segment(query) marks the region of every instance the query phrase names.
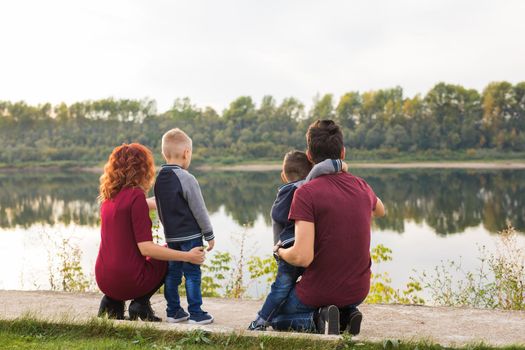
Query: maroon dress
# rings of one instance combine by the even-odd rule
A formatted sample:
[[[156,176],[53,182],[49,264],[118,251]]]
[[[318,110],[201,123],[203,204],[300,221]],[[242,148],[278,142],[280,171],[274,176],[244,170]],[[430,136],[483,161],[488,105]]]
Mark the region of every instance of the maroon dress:
[[[95,268],[96,281],[101,291],[110,298],[118,300],[130,300],[146,295],[159,285],[165,276],[167,269],[167,262],[155,260],[141,255],[137,244],[141,242],[152,241],[152,223],[149,216],[149,211],[144,192],[137,188],[124,188],[113,199],[104,201],[101,207],[101,242]]]

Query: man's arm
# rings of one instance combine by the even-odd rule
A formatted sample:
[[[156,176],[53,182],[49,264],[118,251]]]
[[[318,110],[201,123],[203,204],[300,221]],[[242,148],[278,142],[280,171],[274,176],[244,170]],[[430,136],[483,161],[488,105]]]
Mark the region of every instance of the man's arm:
[[[372,217],[377,218],[385,216],[385,209],[384,205],[379,197],[377,197],[377,202],[375,208],[372,213]]]
[[[292,247],[285,249],[282,248],[278,250],[279,257],[292,265],[296,266],[305,267],[305,268],[309,266],[313,260],[314,256],[315,225],[313,222],[303,221],[295,221],[295,242]]]

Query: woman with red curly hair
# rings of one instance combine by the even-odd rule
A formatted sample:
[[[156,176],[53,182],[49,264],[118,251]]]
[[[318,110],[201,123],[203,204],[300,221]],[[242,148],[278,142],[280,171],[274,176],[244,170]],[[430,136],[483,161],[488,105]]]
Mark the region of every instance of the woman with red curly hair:
[[[150,304],[150,297],[162,286],[167,270],[167,261],[173,260],[201,264],[204,260],[204,253],[200,247],[184,252],[163,247],[154,243],[152,237],[152,223],[149,216],[149,209],[146,196],[154,181],[155,170],[152,154],[144,145],[133,143],[116,147],[111,154],[104,168],[104,174],[100,177],[101,225],[101,241],[95,268],[96,281],[104,296],[100,302],[99,317],[106,314],[111,318],[124,319],[125,300],[132,300],[129,306],[129,315],[132,320],[139,318],[150,321],[161,321],[154,314]]]

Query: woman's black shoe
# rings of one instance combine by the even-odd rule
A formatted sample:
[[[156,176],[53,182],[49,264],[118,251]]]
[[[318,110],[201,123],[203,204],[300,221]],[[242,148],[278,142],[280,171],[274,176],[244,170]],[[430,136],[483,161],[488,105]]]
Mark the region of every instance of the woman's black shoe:
[[[158,322],[163,320],[155,315],[153,310],[149,301],[146,303],[140,303],[136,301],[132,301],[129,306],[128,310],[129,312],[129,316],[130,320],[136,320],[139,318],[144,321]]]
[[[98,314],[98,317],[102,317],[106,316],[111,319],[115,319],[122,320],[124,319],[124,314],[125,302],[112,299],[104,295],[100,303]]]

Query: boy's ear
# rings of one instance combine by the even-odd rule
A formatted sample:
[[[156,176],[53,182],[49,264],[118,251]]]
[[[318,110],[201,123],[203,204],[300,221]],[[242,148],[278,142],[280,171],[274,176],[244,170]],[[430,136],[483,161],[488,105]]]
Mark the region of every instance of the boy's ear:
[[[281,171],[281,178],[284,183],[287,183],[288,182],[285,174],[284,171]]]
[[[309,150],[306,150],[306,154],[307,158],[310,162],[310,163],[314,164],[314,162],[311,155]]]
[[[344,146],[341,152],[340,159],[343,160],[345,159],[346,151],[345,147]]]

